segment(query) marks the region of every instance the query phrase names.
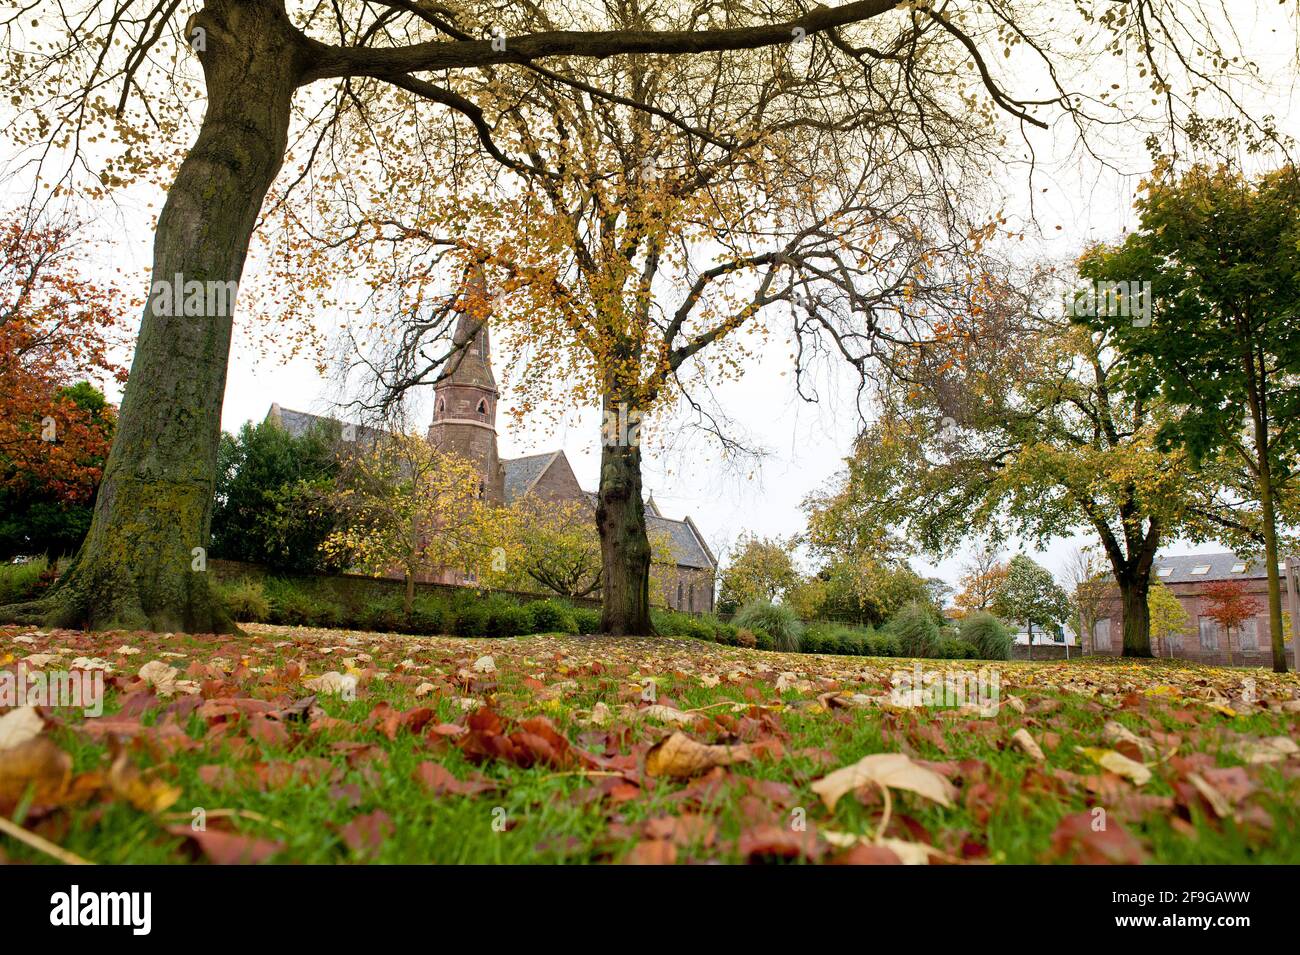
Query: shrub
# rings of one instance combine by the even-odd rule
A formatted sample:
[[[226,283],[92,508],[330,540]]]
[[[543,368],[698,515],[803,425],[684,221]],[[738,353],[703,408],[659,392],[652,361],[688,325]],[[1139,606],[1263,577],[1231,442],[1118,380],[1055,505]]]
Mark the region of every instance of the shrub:
[[[528,616],[528,624],[527,633],[554,633],[575,634],[579,632],[578,624],[572,608],[551,600],[540,600],[525,604],[523,608]]]
[[[770,651],[777,649],[774,638],[766,631],[761,629],[756,629],[754,633],[757,649]]]
[[[575,607],[572,612],[576,627],[576,632],[584,635],[600,633],[601,612],[595,608],[581,607]]]
[[[930,612],[918,602],[914,601],[902,607],[889,622],[886,629],[898,642],[902,655],[912,657],[930,657],[937,654],[940,643],[939,627]]]
[[[447,614],[442,600],[431,595],[416,595],[412,603],[412,610],[407,622],[411,632],[422,635],[435,635],[445,632]]]
[[[730,624],[719,620],[714,623],[715,640],[719,643],[726,645],[735,645],[736,640],[737,628]]]
[[[219,593],[229,614],[237,621],[254,622],[266,622],[271,616],[271,606],[262,583],[249,578],[242,578],[231,584],[219,587]]]
[[[464,637],[481,637],[486,635],[489,621],[488,609],[478,602],[463,602],[454,611],[453,621],[450,629],[455,636]]]
[[[0,605],[33,599],[44,589],[42,579],[49,565],[45,556],[22,563],[9,563],[0,565]]]
[[[316,617],[316,604],[311,595],[290,581],[279,578],[268,578],[264,583],[265,594],[270,604],[270,618],[272,622],[285,625],[310,625]]]
[[[895,657],[903,654],[898,640],[892,634],[872,634],[864,639],[864,651],[867,655],[887,657]]]
[[[807,628],[801,640],[801,651],[807,653],[820,653],[827,652],[825,635],[821,631]]]
[[[977,651],[975,647],[962,639],[941,639],[937,656],[943,659],[973,659],[977,657]]]
[[[975,648],[976,658],[994,660],[1005,660],[1010,658],[1013,639],[1013,633],[996,617],[990,613],[982,611],[971,614],[962,620],[959,629],[960,639]]]
[[[486,614],[485,634],[490,637],[502,638],[515,636],[529,632],[532,624],[532,615],[523,607],[518,604],[501,597],[494,596],[482,601]]]
[[[774,605],[766,601],[751,601],[737,613],[734,622],[736,626],[755,630],[756,636],[759,629],[768,635],[775,649],[791,652],[798,652],[803,631],[803,624],[792,609],[783,605]]]
[[[754,632],[746,628],[738,628],[736,634],[736,645],[745,648],[756,648],[758,644],[757,636]]]
[[[406,621],[403,609],[403,598],[394,593],[371,599],[361,608],[357,615],[357,624],[367,630],[387,632],[403,632],[406,628]]]

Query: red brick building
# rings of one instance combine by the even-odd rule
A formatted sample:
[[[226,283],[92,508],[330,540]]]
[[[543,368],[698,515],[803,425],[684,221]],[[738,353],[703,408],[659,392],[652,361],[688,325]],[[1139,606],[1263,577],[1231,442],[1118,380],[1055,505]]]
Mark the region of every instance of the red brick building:
[[[1159,557],[1155,560],[1152,578],[1166,586],[1180,602],[1188,617],[1187,632],[1168,639],[1153,639],[1152,652],[1158,656],[1179,658],[1208,663],[1271,667],[1272,660],[1267,599],[1267,572],[1264,563],[1243,561],[1230,552],[1212,554]],[[1205,595],[1205,584],[1225,580],[1241,581],[1245,586],[1245,591],[1255,602],[1256,614],[1229,635],[1207,612],[1209,602]],[[1122,654],[1123,613],[1117,591],[1103,606],[1092,633],[1085,638],[1085,652],[1115,655]],[[1298,572],[1300,563],[1292,559],[1289,574],[1286,561],[1279,566],[1283,576],[1283,610],[1290,609],[1292,632],[1300,625]],[[1289,655],[1294,652],[1295,638],[1293,634]]]
[[[487,501],[506,505],[527,494],[545,500],[586,500],[592,504],[594,521],[595,494],[582,489],[563,450],[504,460],[499,457],[496,415],[499,393],[492,370],[488,329],[484,326],[466,348],[460,352],[450,373],[434,387],[434,413],[427,437],[432,444],[457,453],[478,465],[481,477],[480,495]],[[657,576],[662,580],[662,595],[651,602],[676,609],[698,612],[713,611],[717,562],[690,516],[678,521],[663,516],[652,497],[646,504],[647,529],[652,536],[662,535],[668,539],[674,565],[660,568]],[[296,435],[333,420],[272,405],[266,418]],[[455,584],[470,583],[464,575],[454,570],[432,574],[437,582]],[[457,343],[466,341],[472,328],[468,319],[461,318],[455,334]],[[354,427],[355,439],[364,440],[363,427]]]

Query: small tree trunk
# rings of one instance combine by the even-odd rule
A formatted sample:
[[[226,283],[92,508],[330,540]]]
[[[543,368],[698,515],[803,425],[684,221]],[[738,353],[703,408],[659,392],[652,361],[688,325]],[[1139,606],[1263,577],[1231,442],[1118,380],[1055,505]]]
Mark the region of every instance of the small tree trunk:
[[[1033,624],[1031,620],[1027,624],[1027,638],[1028,648],[1027,659],[1032,661],[1033,657]]]
[[[408,567],[405,574],[405,586],[403,610],[404,616],[409,619],[413,609],[413,602],[415,590],[415,579],[413,571]]]
[[[653,631],[650,618],[649,577],[652,556],[647,534],[642,492],[641,457],[638,442],[629,439],[626,430],[620,425],[615,436],[607,429],[603,444],[601,470],[596,516],[601,542],[603,573],[602,609],[602,631],[614,635],[651,635]],[[605,404],[607,420],[624,420],[620,415],[620,402],[607,398]]]
[[[1149,575],[1131,574],[1117,577],[1117,582],[1120,589],[1124,619],[1122,656],[1134,658],[1152,658],[1150,640],[1150,611],[1148,603]]]
[[[1279,553],[1270,466],[1265,456],[1260,472],[1261,512],[1265,542],[1265,555],[1268,577],[1268,600],[1270,624],[1270,639],[1273,661],[1273,672],[1284,673],[1288,670],[1283,625]]]
[[[38,612],[52,625],[203,632],[236,632],[236,627],[210,589],[206,566],[222,405],[233,320],[232,284],[241,278],[245,257],[261,204],[282,163],[287,144],[291,99],[309,55],[277,0],[209,0],[186,28],[189,36],[202,29],[203,47],[200,53],[209,99],[197,140],[180,167],[157,223],[151,285],[129,377],[88,534],[71,568]],[[200,306],[177,316],[173,305],[198,290]]]

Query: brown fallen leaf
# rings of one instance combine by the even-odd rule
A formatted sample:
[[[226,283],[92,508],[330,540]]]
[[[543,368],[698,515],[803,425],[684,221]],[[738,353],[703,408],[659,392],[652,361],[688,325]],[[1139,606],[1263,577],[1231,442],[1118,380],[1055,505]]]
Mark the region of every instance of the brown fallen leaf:
[[[436,795],[450,794],[470,796],[494,790],[497,786],[489,780],[483,779],[461,781],[441,764],[427,761],[419,763],[412,777]]]
[[[1012,736],[1012,742],[1034,760],[1040,762],[1045,761],[1045,755],[1037,743],[1026,729],[1020,728]]]
[[[71,778],[72,758],[47,737],[39,736],[0,752],[0,814],[9,815],[13,808],[23,797],[29,786],[33,788],[33,802],[39,805],[58,804],[65,795]]]
[[[107,785],[114,794],[129,801],[137,810],[156,814],[169,808],[181,797],[182,790],[159,779],[145,775],[131,763],[125,749],[118,749],[106,777]]]
[[[1140,864],[1145,861],[1145,853],[1135,838],[1115,818],[1106,819],[1103,826],[1098,826],[1092,813],[1084,812],[1063,817],[1051,837],[1054,856],[1065,858],[1080,864]]]
[[[284,848],[282,843],[218,830],[196,831],[187,825],[167,826],[167,831],[174,835],[190,840],[212,863],[220,865],[259,864]]]
[[[677,854],[677,847],[673,842],[665,840],[644,840],[637,843],[623,860],[623,864],[636,865],[671,865],[676,862]]]
[[[867,756],[852,765],[838,769],[812,784],[811,789],[820,796],[828,809],[832,810],[843,795],[868,784],[914,792],[945,807],[951,807],[954,788],[942,775],[918,764],[902,753],[879,753]]]
[[[1135,750],[1143,760],[1154,760],[1157,755],[1155,747],[1149,740],[1139,736],[1121,724],[1115,721],[1107,721],[1103,728],[1103,739],[1112,746],[1118,749],[1122,743]]]
[[[718,766],[725,766],[751,759],[750,748],[744,745],[733,746],[700,744],[682,732],[674,732],[671,736],[655,744],[646,754],[645,769],[647,775],[684,778],[700,774]]]

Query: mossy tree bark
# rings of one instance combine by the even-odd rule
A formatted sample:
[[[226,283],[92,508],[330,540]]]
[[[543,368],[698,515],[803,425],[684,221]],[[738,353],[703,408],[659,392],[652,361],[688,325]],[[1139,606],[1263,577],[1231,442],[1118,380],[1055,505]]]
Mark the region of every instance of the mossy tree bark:
[[[111,451],[106,463],[89,532],[71,567],[44,601],[9,609],[10,615],[62,626],[218,632],[237,631],[210,586],[206,566],[222,406],[232,329],[233,295],[262,202],[281,165],[287,146],[291,99],[308,56],[302,41],[275,0],[210,0],[188,25],[187,36],[202,30],[202,49],[195,43],[207,84],[208,103],[196,142],[181,166],[159,218],[155,239],[152,281]],[[201,293],[201,314],[172,314],[197,288]]]
[[[603,575],[601,632],[617,635],[651,635],[653,631],[650,616],[649,581],[652,553],[648,538],[642,494],[641,453],[635,432],[630,434],[625,426],[629,402],[607,397],[605,403],[606,422],[618,422],[613,434],[607,426],[604,435],[596,517],[601,541]]]

